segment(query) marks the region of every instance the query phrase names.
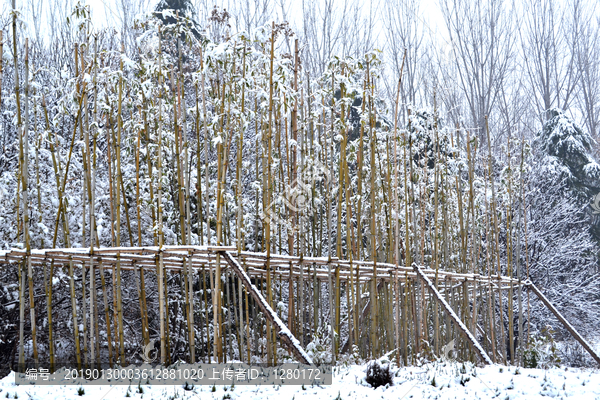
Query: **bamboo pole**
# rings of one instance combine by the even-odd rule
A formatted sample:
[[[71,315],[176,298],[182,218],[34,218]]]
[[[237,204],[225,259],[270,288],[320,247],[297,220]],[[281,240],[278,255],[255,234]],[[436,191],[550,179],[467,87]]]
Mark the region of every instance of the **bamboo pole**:
[[[113,318],[113,322],[114,348],[115,352],[114,354],[116,363],[120,365],[119,355],[120,351],[120,347],[118,339],[119,338],[118,319],[117,291],[116,272],[116,264],[111,264],[110,274],[112,282],[111,289],[112,304]]]
[[[215,284],[216,274],[214,279],[213,277],[213,272],[209,270],[209,275],[211,295],[211,300],[213,312],[213,349],[212,358],[219,363],[218,358],[218,352],[217,331],[218,327],[217,322],[217,308],[216,310],[217,305],[216,301],[217,297],[215,294]],[[209,358],[209,363],[213,361]]]
[[[232,277],[233,317],[236,320],[235,327],[237,327],[235,334],[237,343],[237,347],[238,351],[237,358],[238,360],[242,360],[243,347],[242,326],[243,322],[242,315],[242,295],[241,297],[242,289],[242,285],[240,280],[234,275]],[[238,305],[237,314],[235,307],[236,303]],[[236,289],[236,280],[238,284]]]
[[[103,298],[105,314],[106,329],[108,350],[108,356],[109,364],[112,369],[113,365],[112,342],[110,314],[108,304],[108,298],[106,286],[104,267],[101,257],[98,261],[99,273],[100,273],[102,290],[103,294]]]
[[[50,271],[49,275],[46,280],[47,313],[48,323],[48,341],[50,364],[50,372],[53,373],[55,369],[55,351],[53,326],[52,303],[52,290],[53,282],[54,262],[51,262]]]
[[[336,255],[338,258],[342,258],[342,239],[341,235],[342,223],[342,207],[344,183],[343,176],[343,165],[346,153],[345,132],[344,125],[345,115],[345,109],[344,102],[345,92],[343,83],[340,83],[340,116],[339,120],[340,126],[340,134],[342,137],[340,144],[340,154],[338,162],[338,177],[336,221]],[[335,117],[337,113],[336,109],[335,70],[331,70],[331,77],[332,84],[331,89],[332,96],[331,117],[331,138],[333,143],[335,133],[335,129],[334,128],[336,121]],[[344,77],[344,66],[342,63],[341,68],[341,73]],[[332,151],[331,155],[333,167],[334,152]]]
[[[404,196],[405,236],[405,265],[411,265],[412,263],[410,229],[409,197],[408,173],[407,158],[407,147],[411,139],[406,134],[411,135],[409,123],[409,130],[403,130],[402,141],[403,139],[403,158]],[[403,357],[404,365],[408,365],[408,352],[410,340],[409,323],[409,310],[408,306],[409,300],[409,285],[407,273],[405,271],[405,282],[403,294],[403,312],[404,352]],[[408,158],[408,162],[412,163],[412,159]],[[411,177],[411,184],[412,182],[412,175]]]
[[[119,77],[118,90],[117,128],[117,136],[114,143],[115,149],[117,184],[122,183],[121,160],[121,133],[123,128],[122,109],[123,87],[123,57],[121,57],[119,65],[121,73]],[[117,261],[116,270],[116,283],[117,319],[117,323],[120,353],[119,355],[121,365],[125,365],[124,340],[123,323],[122,290],[121,264]],[[116,202],[116,246],[120,248],[121,230],[121,197],[118,188],[115,192]],[[120,53],[124,53],[123,45]]]
[[[15,0],[12,0],[12,17],[13,45],[14,73],[15,96],[16,100],[17,128],[17,133],[19,137],[19,174],[17,193],[21,193],[19,186],[27,179],[23,177],[28,174],[23,172],[24,159],[23,146],[22,117],[21,116],[20,92],[18,68],[17,35],[17,29],[16,25],[17,13]],[[20,289],[19,296],[19,317],[20,321],[19,328],[19,369],[22,370],[25,364],[24,347],[25,303],[24,297],[25,275],[24,265],[28,262],[25,260],[18,269],[19,277],[19,285]],[[20,211],[19,200],[20,196],[17,196],[17,238],[20,234],[18,226],[20,225],[19,216]],[[26,244],[26,250],[29,251],[29,237],[26,233],[24,237]],[[27,212],[23,214],[24,222],[25,222]],[[28,223],[22,228],[27,229]],[[25,203],[25,210],[27,206]]]
[[[238,209],[236,231],[238,254],[244,249],[244,238],[242,234],[243,228],[243,204],[242,177],[242,168],[244,132],[245,126],[241,116],[245,114],[245,101],[246,59],[247,51],[245,42],[242,48],[243,53],[242,70],[242,80],[243,82],[241,96],[241,114],[239,118],[239,132],[238,155],[236,173],[236,182],[237,180],[236,192]],[[242,320],[243,316],[242,303],[242,282],[238,278],[238,285],[239,301],[238,305],[239,323],[239,331],[238,335],[240,342],[240,361],[242,358],[242,348],[244,345],[244,339],[242,331]],[[248,349],[248,354],[247,361],[250,362],[249,345],[248,340],[245,345]],[[248,306],[248,296],[246,292],[246,309]],[[249,334],[247,331],[246,339],[249,340]],[[293,297],[290,290],[290,298],[293,299]],[[291,305],[290,310],[294,307]],[[248,324],[245,326],[249,329]],[[291,304],[294,301],[290,300]]]
[[[256,182],[260,182],[259,173],[260,169],[259,166],[260,162],[264,156],[264,151],[261,145],[262,135],[256,135],[255,147],[256,147],[254,162],[255,168],[255,178]],[[259,185],[256,185],[255,200],[255,208],[256,212],[254,218],[254,230],[256,237],[259,233],[260,208],[259,206],[260,198],[260,190]],[[254,131],[259,133],[259,125],[262,129],[262,113],[258,108],[258,96],[254,95],[254,114],[257,115],[254,119]],[[258,252],[259,245],[263,243],[257,236],[254,242],[254,251]],[[254,76],[253,82],[256,86],[256,79]],[[262,249],[264,246],[261,246],[261,251]]]
[[[271,30],[270,45],[269,68],[269,85],[268,122],[266,136],[266,146],[265,150],[268,161],[266,160],[266,172],[265,191],[263,203],[264,214],[268,211],[267,207],[271,207],[272,178],[271,174],[272,148],[273,112],[274,98],[274,85],[273,81],[274,71],[275,24],[273,21]],[[267,299],[268,303],[272,308],[272,292],[270,283],[271,275],[270,257],[272,245],[271,240],[271,222],[270,218],[266,218],[264,231],[265,240],[267,280]],[[269,322],[267,325],[267,332],[269,348],[269,362],[275,363],[276,353],[276,345],[274,339],[273,328]],[[263,163],[263,172],[265,168]]]
[[[36,91],[33,87],[33,108],[34,112],[33,121],[34,125],[33,129],[36,134],[35,143],[36,143],[35,160],[36,187],[37,191],[37,205],[38,221],[40,227],[43,222],[42,202],[41,185],[40,176],[39,155],[40,151],[43,147],[43,139],[39,129],[38,128],[38,111]],[[45,242],[43,234],[40,239],[41,248],[45,248]],[[32,69],[35,70],[35,66],[32,66]],[[1,106],[1,99],[0,101],[0,108]],[[0,79],[0,85],[1,83],[1,77]],[[46,270],[44,273],[46,274]]]
[[[163,257],[162,250],[164,238],[163,223],[162,184],[162,141],[163,119],[162,113],[163,101],[163,96],[162,57],[162,34],[160,26],[157,34],[159,34],[158,67],[158,83],[159,87],[158,100],[159,109],[158,122],[158,163],[157,167],[158,173],[158,190],[157,194],[158,210],[158,233],[159,249],[157,264],[157,272],[159,307],[160,340],[161,344],[161,364],[165,364],[167,357],[167,349],[165,333],[166,329],[165,314],[165,302],[163,289],[164,285],[163,279],[164,273]]]
[[[368,89],[370,89],[369,98],[369,134],[370,152],[371,194],[371,256],[373,263],[373,277],[371,285],[371,302],[373,311],[372,315],[371,332],[372,353],[373,357],[377,357],[379,353],[378,337],[377,333],[378,319],[378,310],[377,299],[378,295],[377,286],[377,230],[376,211],[376,192],[374,186],[376,182],[375,155],[375,151],[377,139],[374,129],[375,122],[373,112],[373,95],[374,85],[371,79],[369,67],[369,63],[367,63],[367,73],[369,81]]]
[[[289,179],[292,186],[292,191],[297,186],[298,172],[297,160],[298,148],[298,107],[299,103],[298,98],[298,79],[300,64],[298,39],[294,40],[294,69],[293,88],[295,96],[291,116],[291,128],[292,138],[295,143],[294,149],[289,151],[288,164],[289,162],[290,175]],[[289,255],[294,255],[294,236],[298,228],[297,224],[299,223],[296,211],[302,211],[290,209],[291,229],[288,239]],[[293,300],[291,302],[293,305]]]
[[[358,197],[357,212],[357,233],[358,237],[357,258],[359,261],[361,258],[363,242],[362,237],[362,186],[364,155],[364,142],[365,120],[361,118],[357,159],[357,193]],[[361,107],[361,116],[365,114],[367,92],[369,76],[369,65],[368,60],[366,60],[367,72],[364,76],[363,81],[363,85]]]
[[[88,175],[87,177],[88,187],[90,233],[90,344],[92,367],[95,361],[99,361],[99,346],[97,334],[97,322],[96,303],[95,299],[96,293],[94,263],[93,257],[94,253],[94,246],[99,248],[99,243],[97,235],[95,204],[95,195],[96,185],[94,169],[95,169],[95,146],[90,147],[90,136],[89,119],[87,103],[88,101],[86,92],[85,105],[86,110],[85,119],[85,148],[87,160],[87,167]],[[95,35],[94,40],[94,57],[92,63],[93,73],[94,105],[94,125],[97,129],[96,117],[97,81],[97,38]]]
[[[98,346],[98,339],[95,335],[97,331],[97,324],[96,314],[95,312],[96,302],[95,297],[96,293],[94,264],[92,260],[90,260],[90,352],[91,368],[94,368],[96,362],[99,355],[96,351],[95,345]]]
[[[73,270],[73,262],[70,256],[69,263],[70,291],[71,300],[72,318],[74,333],[74,337],[76,348],[76,356],[78,368],[81,368],[81,357],[80,342],[78,321],[77,314],[77,305],[75,291],[75,286]]]
[[[203,115],[204,146],[204,156],[205,178],[205,183],[206,187],[205,192],[206,214],[206,226],[207,244],[211,245],[210,208],[210,191],[209,168],[208,156],[209,154],[208,138],[207,119],[205,84],[204,59],[202,46],[200,46],[199,51],[201,74],[201,84]]]
[[[140,184],[140,173],[141,131],[138,130],[136,139],[135,167],[136,165],[136,208],[138,231],[138,246],[142,248],[142,230],[141,207]],[[140,286],[139,299],[141,316],[142,332],[142,336],[145,347],[149,342],[149,335],[147,314],[146,307],[146,296],[145,283],[144,268],[140,268],[140,272],[139,276],[140,282]]]
[[[523,364],[523,338],[524,340],[523,331],[523,313],[522,292],[522,288],[521,281],[522,283],[521,250],[521,219],[525,211],[524,203],[525,199],[524,192],[524,183],[523,179],[524,169],[524,138],[521,143],[521,153],[520,176],[520,195],[519,208],[518,212],[519,214],[517,234],[517,249],[516,260],[517,278],[519,282],[518,289],[518,336],[519,356],[519,360],[522,366]]]
[[[387,300],[385,304],[386,310],[386,314],[387,343],[387,347],[386,351],[394,351],[398,352],[399,350],[396,344],[398,340],[395,336],[396,334],[394,312],[395,300],[394,302],[395,292],[394,271],[389,271],[389,280],[386,285],[386,290]]]
[[[397,145],[398,139],[397,135],[398,115],[398,110],[399,98],[402,80],[403,69],[407,51],[405,49],[399,76],[398,81],[395,103],[394,116],[393,144],[394,152],[394,159],[393,163],[394,167],[394,230],[394,262],[397,268],[400,262],[399,257],[399,240],[400,242],[399,229],[400,225],[399,218],[398,192],[399,188],[398,183],[398,158]],[[396,356],[397,365],[400,365],[400,333],[399,298],[398,275],[398,270],[396,267],[394,278],[394,289],[396,298],[395,305],[395,317],[396,321],[395,328],[395,336],[397,349]]]
[[[338,197],[337,218],[337,258],[343,258],[342,245],[342,207],[344,191],[349,189],[345,187],[347,155],[347,141],[346,118],[346,106],[344,99],[346,96],[346,88],[344,82],[340,82],[340,121],[341,125],[340,130],[340,134],[342,138],[340,143],[339,177]],[[336,312],[335,325],[336,331],[338,335],[335,342],[335,356],[337,356],[339,349],[339,341],[341,333],[341,301],[340,290],[341,284],[339,274],[339,264],[336,268],[336,301],[335,308]],[[347,228],[346,247],[346,255],[351,257],[351,241],[349,240],[349,233]],[[346,69],[344,63],[341,66],[341,73],[344,78],[346,77]],[[346,207],[350,203],[350,199],[346,196]],[[345,289],[348,290],[348,285]]]
[[[489,329],[491,346],[492,358],[494,362],[497,362],[496,357],[495,318],[493,308],[495,303],[491,279],[491,271],[493,266],[490,261],[490,253],[492,253],[492,241],[488,240],[486,252],[486,268],[488,272],[488,287],[487,294]],[[487,196],[484,197],[486,221],[486,237],[490,237],[490,218],[489,214]],[[487,184],[488,180],[484,178],[484,189],[487,194]],[[489,162],[488,167],[489,169]]]
[[[410,312],[412,316],[413,326],[414,326],[413,333],[414,346],[412,354],[413,356],[413,364],[415,361],[417,356],[421,351],[421,329],[420,322],[421,324],[420,315],[418,312],[418,305],[417,284],[416,280],[411,280],[410,297],[410,303],[411,307]]]
[[[298,282],[298,296],[299,300],[298,315],[299,330],[300,338],[300,345],[304,347],[304,340],[305,318],[305,306],[304,299],[305,295],[304,268],[302,254],[299,265],[300,270],[300,274]],[[307,269],[307,273],[310,271]]]
[[[215,338],[216,347],[215,352],[218,362],[223,362],[222,324],[222,310],[221,299],[222,295],[221,282],[221,276],[222,274],[220,262],[220,256],[218,253],[216,258],[215,279],[215,295],[213,298],[213,302]],[[222,184],[221,177],[223,166],[223,155],[222,143],[217,143],[217,189],[216,196],[217,202],[216,237],[217,245],[221,245],[222,241],[222,199]],[[224,115],[224,98],[222,104],[222,109],[221,114]],[[223,98],[225,95],[225,88],[223,88]],[[220,123],[221,130],[224,125]],[[220,133],[222,138],[222,131]]]
[[[512,278],[513,274],[512,262],[513,260],[512,253],[513,249],[512,240],[512,224],[513,219],[511,218],[510,211],[512,207],[512,174],[511,163],[510,140],[511,135],[509,130],[507,137],[507,156],[508,196],[509,198],[507,206],[506,204],[507,212],[506,222],[507,226],[506,242],[507,250],[507,270],[508,276]],[[514,330],[513,307],[513,287],[511,282],[508,292],[508,314],[509,336],[509,350],[512,364],[516,365],[515,361],[514,342]]]
[[[86,283],[86,270],[85,263],[81,263],[81,274],[82,286],[81,284],[82,292],[82,315],[83,337],[83,350],[84,366],[88,369],[90,360],[89,355],[88,340],[87,312],[87,308]]]
[[[23,204],[23,221],[25,240],[25,246],[28,253],[31,251],[29,219],[29,208],[28,191],[29,185],[28,181],[29,169],[29,49],[28,38],[25,39],[25,60],[24,83],[24,101],[23,108],[24,118],[21,136],[23,162],[21,171]],[[29,292],[29,299],[30,317],[32,340],[34,364],[38,367],[37,329],[36,325],[32,265],[30,257],[26,257]],[[18,66],[15,65],[15,71]]]
[[[169,304],[168,287],[168,283],[167,268],[164,268],[163,271],[164,276],[163,277],[164,289],[165,311],[165,318],[166,324],[165,328],[166,332],[165,331],[166,341],[166,361],[169,366],[172,362],[171,357],[170,324],[170,311]]]
[[[183,163],[181,181],[184,189],[180,191],[181,195],[185,196],[183,200],[184,212],[185,217],[183,227],[182,238],[187,235],[184,244],[191,244],[191,219],[190,196],[190,174],[189,165],[190,161],[189,146],[189,142],[187,136],[187,108],[185,104],[185,90],[182,60],[182,51],[181,38],[178,39],[179,68],[180,72],[178,84],[178,108],[181,115],[180,135],[182,138]],[[188,259],[187,268],[185,272],[187,287],[186,305],[188,326],[188,341],[191,363],[195,363],[195,325],[194,320],[193,275],[191,259]]]
[[[438,222],[439,216],[439,183],[440,177],[439,164],[441,161],[439,146],[439,136],[437,116],[437,106],[435,92],[434,94],[434,131],[435,153],[436,155],[434,169],[434,222],[433,253],[434,269],[436,270],[436,274],[434,282],[436,289],[439,289],[439,275],[438,277],[440,263],[439,258]],[[434,311],[434,348],[435,354],[439,354],[440,346],[439,315],[437,303],[433,303]]]
[[[344,163],[345,174],[346,196],[346,240],[347,246],[350,246],[347,252],[349,264],[349,280],[346,281],[347,303],[348,313],[348,321],[350,348],[353,348],[354,338],[351,331],[353,327],[356,336],[357,324],[356,317],[358,316],[356,304],[353,308],[352,305],[354,298],[355,282],[353,272],[353,254],[356,250],[356,246],[353,242],[354,235],[352,219],[351,194],[352,189],[350,183],[348,163]]]
[[[223,353],[224,353],[223,362],[227,362],[227,359],[233,360],[232,347],[232,328],[233,320],[232,322],[231,303],[232,305],[231,296],[231,288],[230,275],[228,269],[225,269],[224,276],[225,280],[224,291],[224,304],[222,308],[226,308],[226,313],[225,317],[227,318],[226,324],[224,328],[224,333],[223,338],[226,349]]]
[[[179,124],[179,118],[181,103],[180,87],[179,82],[175,83],[174,78],[174,67],[173,65],[170,74],[171,90],[174,96],[173,117],[174,140],[175,148],[175,154],[174,154],[176,170],[175,172],[177,188],[177,199],[179,222],[179,231],[181,244],[187,244],[186,239],[186,223],[185,218],[186,216],[185,209],[183,173],[182,159],[181,155],[182,139],[181,128]]]
[[[403,340],[404,344],[403,361],[405,366],[408,365],[408,351],[410,339],[410,331],[409,322],[410,320],[408,304],[409,300],[409,285],[408,274],[406,271],[405,274],[404,287],[402,300],[403,314],[402,320],[403,326]],[[407,250],[409,248],[407,243]],[[408,221],[406,224],[408,225]]]
[[[326,220],[327,226],[327,237],[328,241],[327,246],[328,261],[327,290],[329,314],[329,329],[331,346],[332,362],[335,365],[335,343],[334,320],[333,295],[333,289],[331,265],[332,253],[332,198],[332,185],[331,180],[327,180],[326,196],[327,208]],[[327,137],[325,136],[325,143],[324,164],[329,168],[329,157],[331,160],[331,164],[333,164],[333,149],[329,146]],[[335,105],[335,97],[332,98],[330,110],[330,131],[331,141],[333,141],[334,131],[334,117],[335,113],[334,109]],[[334,77],[332,72],[331,80],[332,79],[331,93],[334,94],[334,86],[333,88]]]
[[[81,149],[82,153],[82,161],[84,172],[82,179],[82,224],[81,239],[82,246],[85,246],[86,228],[86,223],[85,219],[86,211],[86,199],[89,200],[91,192],[89,153],[89,135],[88,130],[89,126],[87,100],[87,93],[83,90],[80,94],[82,97],[83,106],[85,111],[83,122],[80,114],[78,123],[80,132],[79,138],[85,142]],[[92,348],[92,354],[88,345],[88,330],[87,319],[88,305],[86,295],[86,269],[85,262],[81,264],[82,272],[82,306],[83,338],[84,346],[83,350],[85,366],[88,367],[91,359],[93,363],[93,336],[90,336],[90,345]],[[78,77],[77,92],[79,92],[79,82],[80,76],[78,66],[78,60],[81,64],[80,69],[82,75],[85,70],[85,56],[83,47],[75,46],[76,77]],[[92,234],[93,234],[91,217],[93,207],[88,207],[90,214],[90,248],[93,244]],[[90,301],[89,305],[91,310],[92,304]],[[89,261],[92,262],[91,256]],[[92,322],[92,317],[89,321]]]
[[[196,205],[197,217],[197,234],[200,245],[204,245],[204,235],[203,222],[204,224],[203,213],[202,200],[201,167],[200,157],[201,151],[200,126],[200,118],[198,92],[198,84],[196,80],[194,83],[196,112],[195,122],[197,146],[196,149],[196,199],[197,207]]]
[[[204,297],[204,301],[203,308],[205,312],[205,316],[204,321],[205,319],[206,339],[206,362],[209,363],[210,361],[210,342],[211,344],[209,326],[208,302],[208,298],[206,284],[206,279],[205,266],[203,263],[202,268],[202,288]],[[209,273],[210,276],[210,270]]]
[[[217,245],[222,245],[224,236],[223,230],[224,198],[224,194],[226,179],[226,173],[228,162],[228,150],[230,147],[232,135],[229,135],[229,139],[226,148],[224,148],[223,139],[225,139],[224,126],[229,120],[223,121],[225,117],[226,82],[224,78],[222,83],[221,102],[221,123],[219,123],[219,132],[218,134],[221,139],[217,145],[217,191],[216,195],[217,199],[217,228],[216,235]],[[216,277],[215,281],[216,301],[216,311],[214,323],[216,327],[216,337],[219,362],[223,362],[224,355],[223,351],[222,332],[222,312],[221,299],[222,295],[221,284],[221,277],[220,254],[217,254],[216,261]],[[228,105],[230,101],[228,97]]]
[[[477,238],[475,214],[475,207],[474,198],[475,198],[473,185],[474,179],[474,161],[471,152],[471,142],[470,133],[467,129],[466,133],[467,135],[467,141],[466,145],[468,168],[469,192],[469,205],[470,217],[472,226],[471,231],[471,246],[470,257],[471,265],[469,269],[470,273],[476,274],[477,272],[475,268],[477,253],[476,254]],[[471,331],[474,336],[477,331],[477,326],[478,310],[476,304],[477,298],[475,294],[476,284],[474,284],[473,304],[471,317]],[[473,151],[476,152],[476,142]]]
[[[138,234],[138,246],[141,247],[143,243],[142,236],[141,202],[140,189],[140,175],[141,169],[140,165],[141,149],[141,133],[144,132],[148,135],[148,125],[145,111],[141,108],[146,105],[146,100],[142,90],[142,105],[139,106],[139,112],[140,116],[143,120],[143,129],[140,128],[137,133],[135,160],[136,166],[136,203]],[[142,324],[142,336],[145,347],[149,342],[149,334],[147,312],[147,306],[145,284],[145,275],[144,268],[140,268],[140,294],[139,298]],[[149,180],[150,204],[153,205],[154,201],[153,196],[152,173],[152,165],[149,154],[146,154]],[[156,226],[155,208],[151,206],[152,222],[152,227]],[[154,245],[156,245],[156,232],[153,228],[153,235]],[[149,144],[149,135],[148,142]]]
[[[489,132],[488,120],[486,115],[486,130],[488,146],[488,162],[489,176],[492,192],[492,209],[494,228],[493,240],[495,244],[495,252],[497,264],[497,274],[501,275],[499,244],[499,234],[497,218],[496,203],[495,188],[492,168],[493,170],[491,150],[491,144]],[[500,322],[501,340],[500,344],[502,349],[502,358],[506,364],[506,355],[504,337],[505,337],[504,330],[502,296],[500,289],[498,295]]]

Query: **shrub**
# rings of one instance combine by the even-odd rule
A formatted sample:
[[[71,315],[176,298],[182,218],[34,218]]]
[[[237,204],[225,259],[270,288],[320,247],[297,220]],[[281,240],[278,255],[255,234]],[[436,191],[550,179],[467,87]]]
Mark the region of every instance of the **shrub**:
[[[313,335],[313,339],[306,348],[307,353],[311,357],[313,362],[317,365],[329,364],[332,362],[331,345],[331,336],[329,326],[320,326],[317,331]]]
[[[366,375],[366,382],[374,388],[386,385],[393,385],[393,380],[389,365],[383,366],[378,361],[373,361],[367,366]]]
[[[540,334],[534,335],[531,338],[526,349],[523,354],[524,360],[524,366],[527,368],[542,368],[546,369],[552,367],[558,366],[560,364],[561,360],[557,346],[553,336],[554,332],[550,326],[546,326]]]

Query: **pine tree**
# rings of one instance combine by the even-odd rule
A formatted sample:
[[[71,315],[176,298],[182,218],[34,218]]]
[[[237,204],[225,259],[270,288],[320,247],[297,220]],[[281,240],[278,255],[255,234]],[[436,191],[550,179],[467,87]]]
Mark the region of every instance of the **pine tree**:
[[[191,0],[161,0],[158,4],[156,8],[156,12],[161,12],[165,10],[173,10],[175,14],[175,12],[179,12],[180,15],[187,16],[194,16],[193,8],[194,10]],[[173,17],[164,17],[160,18],[167,23],[174,23],[175,21],[173,18],[170,22],[169,18]]]
[[[193,4],[191,0],[160,0],[155,10],[155,15],[162,21],[164,25],[170,25],[179,22],[177,17],[183,17],[188,19],[189,23],[191,23],[191,30],[197,39],[201,37],[199,25],[196,21],[196,15]]]
[[[587,211],[591,216],[590,229],[592,234],[598,243],[600,243],[600,220],[598,216],[600,210],[596,210],[594,201],[600,190],[600,166],[592,157],[592,147],[593,139],[562,111],[558,109],[551,109],[547,111],[549,118],[536,138],[536,145],[542,156],[540,166],[554,182],[560,182],[564,180],[566,184],[565,188],[577,198],[579,205],[584,207],[588,204]]]
[[[556,172],[562,177],[567,178],[569,186],[578,196],[588,197],[593,196],[600,191],[600,167],[591,156],[591,147],[593,140],[588,133],[584,131],[570,118],[558,109],[548,110],[549,118],[538,135],[536,142],[543,155],[551,158],[544,160],[550,164],[556,163],[557,167]]]

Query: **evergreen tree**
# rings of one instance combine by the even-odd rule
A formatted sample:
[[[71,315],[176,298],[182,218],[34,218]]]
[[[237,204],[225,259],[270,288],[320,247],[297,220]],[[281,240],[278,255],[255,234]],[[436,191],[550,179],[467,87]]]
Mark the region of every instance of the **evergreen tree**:
[[[179,15],[184,16],[191,17],[195,16],[193,5],[191,0],[161,0],[158,4],[156,8],[156,12],[161,12],[165,10],[171,10],[175,13],[179,12]],[[161,14],[161,19],[167,24],[174,23],[176,22],[175,18],[169,15],[165,16]]]
[[[155,10],[155,15],[166,25],[176,24],[178,21],[176,16],[187,18],[191,25],[191,30],[196,37],[200,38],[200,34],[199,25],[196,21],[196,14],[191,0],[160,0]]]
[[[535,157],[529,177],[529,187],[527,195],[527,234],[530,275],[533,282],[543,287],[549,299],[567,315],[584,333],[598,318],[597,308],[598,300],[597,287],[600,276],[598,272],[598,256],[600,241],[600,219],[594,213],[589,201],[600,191],[600,167],[591,155],[592,138],[559,109],[551,109],[547,111],[549,118],[535,139]],[[534,304],[535,313],[531,321],[533,331],[540,330],[550,321],[555,320],[544,307]],[[562,329],[560,335],[567,335]],[[559,326],[553,321],[552,326]]]
[[[600,192],[600,167],[591,155],[591,147],[593,140],[590,135],[579,127],[559,109],[551,109],[547,111],[549,117],[538,136],[536,141],[545,159],[545,164],[557,166],[555,170],[548,171],[556,174],[556,178],[566,178],[570,189],[581,199],[588,199]]]

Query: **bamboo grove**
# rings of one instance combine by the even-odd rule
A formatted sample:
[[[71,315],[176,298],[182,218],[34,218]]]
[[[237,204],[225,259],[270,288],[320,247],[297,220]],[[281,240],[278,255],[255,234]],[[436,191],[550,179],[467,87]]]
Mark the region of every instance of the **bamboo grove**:
[[[137,49],[129,55],[104,32],[94,32],[88,10],[78,7],[71,17],[80,39],[61,69],[46,65],[28,49],[28,39],[15,36],[18,15],[13,16],[11,37],[0,40],[0,46],[10,47],[14,58],[0,63],[1,111],[12,115],[13,125],[4,128],[4,172],[0,179],[10,192],[1,193],[0,234],[4,249],[20,247],[29,255],[34,249],[79,248],[94,256],[106,247],[226,246],[238,252],[262,253],[262,271],[250,277],[300,342],[318,362],[355,361],[389,353],[405,364],[442,356],[444,346],[454,339],[458,357],[476,361],[475,351],[413,273],[392,268],[419,265],[435,272],[433,283],[496,362],[522,362],[522,344],[527,342],[528,301],[519,284],[527,279],[527,223],[524,212],[523,192],[529,145],[513,138],[502,146],[509,165],[500,171],[492,156],[489,133],[485,142],[464,126],[446,126],[435,110],[417,110],[384,100],[380,54],[374,50],[360,59],[334,57],[321,77],[303,71],[301,47],[286,24],[269,24],[255,31],[229,35],[226,12],[215,10],[201,34],[188,19],[174,15],[176,23],[165,26],[157,17],[138,23]],[[204,266],[184,257],[180,269],[168,269],[160,251],[152,269],[119,260],[104,266],[98,257],[82,262],[65,253],[68,261],[32,266],[32,257],[2,267],[16,269],[19,283],[10,286],[19,298],[19,364],[31,359],[74,360],[78,363],[134,363],[142,345],[162,337],[161,360],[278,362],[291,356],[277,343],[276,332],[217,253]],[[282,274],[275,255],[292,255],[302,265],[297,274]],[[409,124],[399,126],[398,114],[407,111]]]

